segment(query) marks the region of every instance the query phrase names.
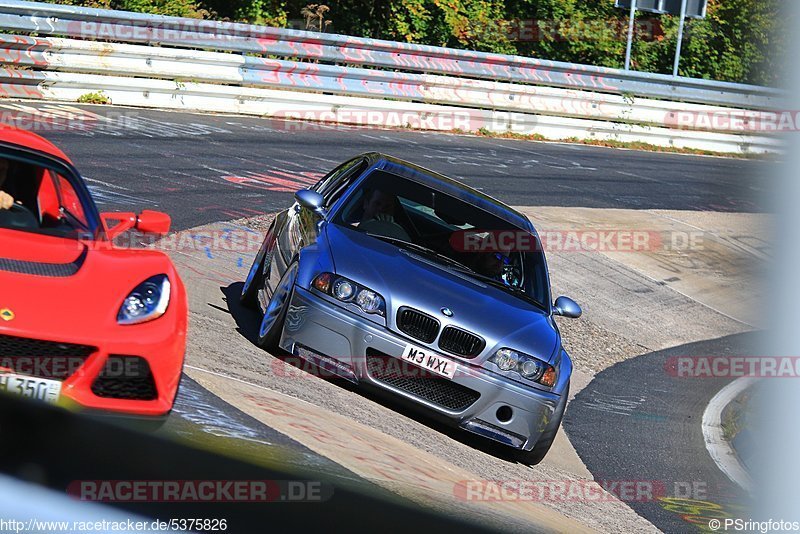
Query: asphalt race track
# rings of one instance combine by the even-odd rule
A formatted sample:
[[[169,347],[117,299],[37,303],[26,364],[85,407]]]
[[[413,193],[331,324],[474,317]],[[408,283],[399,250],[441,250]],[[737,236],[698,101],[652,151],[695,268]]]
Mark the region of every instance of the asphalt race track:
[[[700,378],[668,377],[664,371],[671,358],[689,355],[727,354],[741,356],[755,354],[753,347],[757,346],[757,334],[743,334],[676,347],[642,356],[613,366],[598,374],[591,385],[578,394],[571,404],[564,422],[566,431],[584,462],[597,479],[610,481],[629,480],[657,481],[662,487],[657,490],[693,501],[708,503],[708,509],[680,514],[658,501],[634,501],[629,504],[662,531],[673,532],[684,530],[692,515],[703,517],[709,510],[715,513],[707,518],[739,517],[747,495],[719,470],[708,455],[697,453],[704,450],[704,441],[699,420],[704,409],[716,392],[730,381],[722,378]]]
[[[530,142],[416,132],[324,126],[311,123],[89,106],[69,107],[109,119],[88,121],[69,130],[59,123],[41,133],[63,147],[90,181],[103,209],[122,209],[144,205],[161,207],[171,213],[176,231],[207,223],[284,209],[295,190],[316,182],[319,177],[346,159],[363,152],[377,151],[400,157],[461,180],[511,205],[747,212],[765,212],[765,206],[757,200],[762,187],[753,177],[762,162],[619,150],[579,145]],[[27,113],[45,112],[54,105],[22,104]],[[0,108],[17,109],[4,103]]]
[[[677,210],[725,213],[766,213],[769,208],[761,197],[766,187],[756,176],[767,163],[759,161],[656,153],[554,143],[544,143],[396,130],[346,128],[245,117],[188,114],[118,108],[5,102],[0,107],[45,117],[54,110],[65,110],[79,118],[69,127],[39,132],[65,150],[85,177],[101,211],[134,211],[151,207],[171,214],[174,231],[280,211],[291,203],[294,191],[309,186],[342,161],[362,152],[379,151],[409,160],[458,179],[513,206],[653,210]],[[625,360],[600,372],[570,403],[563,426],[575,449],[595,480],[646,480],[682,484],[702,481],[703,487],[689,496],[722,507],[735,517],[733,503],[742,497],[738,489],[718,470],[705,450],[699,423],[707,402],[728,380],[676,379],[663,371],[667,357],[746,352],[751,336],[741,335],[676,347]],[[242,444],[254,458],[267,453],[277,445],[295,452],[286,462],[346,479],[360,478],[351,471],[233,407],[186,376],[172,417],[160,431],[192,440],[204,434]],[[633,502],[628,505],[658,528],[667,532],[686,531],[690,518],[657,502]]]

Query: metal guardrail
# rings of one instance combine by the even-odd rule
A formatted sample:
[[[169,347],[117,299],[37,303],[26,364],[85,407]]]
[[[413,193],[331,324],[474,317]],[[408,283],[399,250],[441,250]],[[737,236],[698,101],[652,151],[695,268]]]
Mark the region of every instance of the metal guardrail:
[[[742,120],[729,122],[729,127],[708,121],[689,126],[675,120],[678,113],[701,116],[745,114],[747,109],[775,106],[781,95],[774,89],[648,75],[513,57],[282,29],[7,0],[0,0],[0,27],[38,35],[66,35],[83,39],[0,34],[0,64],[10,67],[0,70],[0,97],[39,98],[73,102],[90,92],[103,91],[117,104],[176,109],[242,113],[340,123],[466,131],[487,130],[500,133],[538,134],[549,139],[575,138],[649,143],[657,145],[725,152],[779,152],[781,143],[774,137],[753,134]],[[661,99],[628,94],[613,84],[624,78],[636,81],[636,87]],[[681,94],[687,95],[698,104],[678,101]],[[266,54],[307,60],[272,59]],[[659,78],[668,78],[671,85],[656,83]],[[720,103],[741,108],[716,107]]]
[[[450,49],[439,47],[232,23],[207,21],[14,0],[0,0],[0,28],[41,34],[100,39],[152,45],[164,45],[265,55],[445,75],[608,93],[620,95],[750,109],[779,109],[783,93],[777,89],[729,83],[542,60],[532,58]]]
[[[649,143],[660,146],[737,153],[745,152],[758,153],[778,152],[782,149],[779,140],[771,137],[660,128],[593,120],[415,103],[383,99],[317,94],[310,99],[308,93],[214,84],[191,83],[179,84],[170,80],[0,68],[0,96],[16,99],[41,99],[73,103],[89,91],[101,91],[119,105],[156,108],[256,115],[281,119],[274,123],[265,123],[265,127],[293,130],[319,128],[322,132],[345,125],[384,127],[401,127],[443,131],[484,129],[500,133],[536,134],[548,139],[566,139],[571,138]],[[0,107],[12,120],[18,117],[24,127],[37,114],[36,109],[12,101],[5,104],[0,99]],[[123,117],[136,111],[112,110],[97,112],[104,116]]]
[[[292,88],[298,90],[449,105],[475,108],[653,125],[661,127],[677,124],[677,113],[710,113],[728,110],[691,104],[645,99],[630,100],[617,95],[441,76],[403,73],[311,63],[301,63],[226,53],[206,52],[165,47],[153,47],[56,38],[0,35],[0,63],[36,68],[92,74],[133,76],[281,89]],[[710,120],[694,129],[711,129]],[[716,129],[738,133],[735,129]]]

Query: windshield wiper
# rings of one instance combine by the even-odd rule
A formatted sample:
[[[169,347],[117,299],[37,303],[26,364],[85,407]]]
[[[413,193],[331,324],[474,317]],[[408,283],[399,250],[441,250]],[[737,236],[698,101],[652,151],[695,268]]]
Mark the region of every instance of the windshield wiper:
[[[525,292],[522,288],[511,286],[507,284],[503,281],[484,274],[478,272],[468,267],[464,268],[457,268],[458,271],[469,275],[480,280],[502,288],[510,290],[516,292]]]
[[[367,233],[369,236],[386,241],[390,243],[409,248],[416,251],[432,256],[452,266],[458,267],[461,270],[465,270],[470,272],[474,272],[470,267],[458,261],[440,253],[428,247],[398,238],[371,233]]]

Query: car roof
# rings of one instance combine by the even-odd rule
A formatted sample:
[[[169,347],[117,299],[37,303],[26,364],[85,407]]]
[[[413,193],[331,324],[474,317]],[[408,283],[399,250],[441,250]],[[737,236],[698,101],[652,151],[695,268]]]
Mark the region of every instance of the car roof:
[[[372,161],[380,169],[417,182],[464,200],[519,228],[535,233],[535,229],[527,217],[504,203],[494,198],[451,178],[401,159],[381,153],[370,153],[363,155]]]
[[[52,143],[44,138],[30,131],[6,125],[0,125],[0,142],[31,150],[53,157],[63,160],[71,165],[72,163],[68,157],[57,147]]]

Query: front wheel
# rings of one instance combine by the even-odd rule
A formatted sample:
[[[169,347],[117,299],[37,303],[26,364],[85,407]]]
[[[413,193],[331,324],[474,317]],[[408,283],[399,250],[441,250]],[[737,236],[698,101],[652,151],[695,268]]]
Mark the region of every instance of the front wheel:
[[[264,260],[268,254],[256,254],[256,256],[246,279],[243,284],[242,291],[240,295],[240,301],[246,308],[255,309],[258,307],[258,288],[262,281]]]
[[[258,309],[258,290],[261,286],[266,273],[268,273],[273,241],[271,236],[275,225],[274,220],[262,245],[254,260],[247,277],[244,282],[240,296],[240,301],[243,306],[252,309]]]
[[[298,269],[298,261],[293,261],[286,270],[277,285],[268,304],[260,325],[258,336],[258,345],[266,350],[271,351],[279,350],[278,346],[289,304],[293,291]]]
[[[549,451],[560,427],[566,407],[568,396],[569,398],[569,384],[568,382],[550,421],[534,447],[531,451],[518,451],[517,456],[518,461],[526,465],[533,466],[539,464],[545,457]]]

